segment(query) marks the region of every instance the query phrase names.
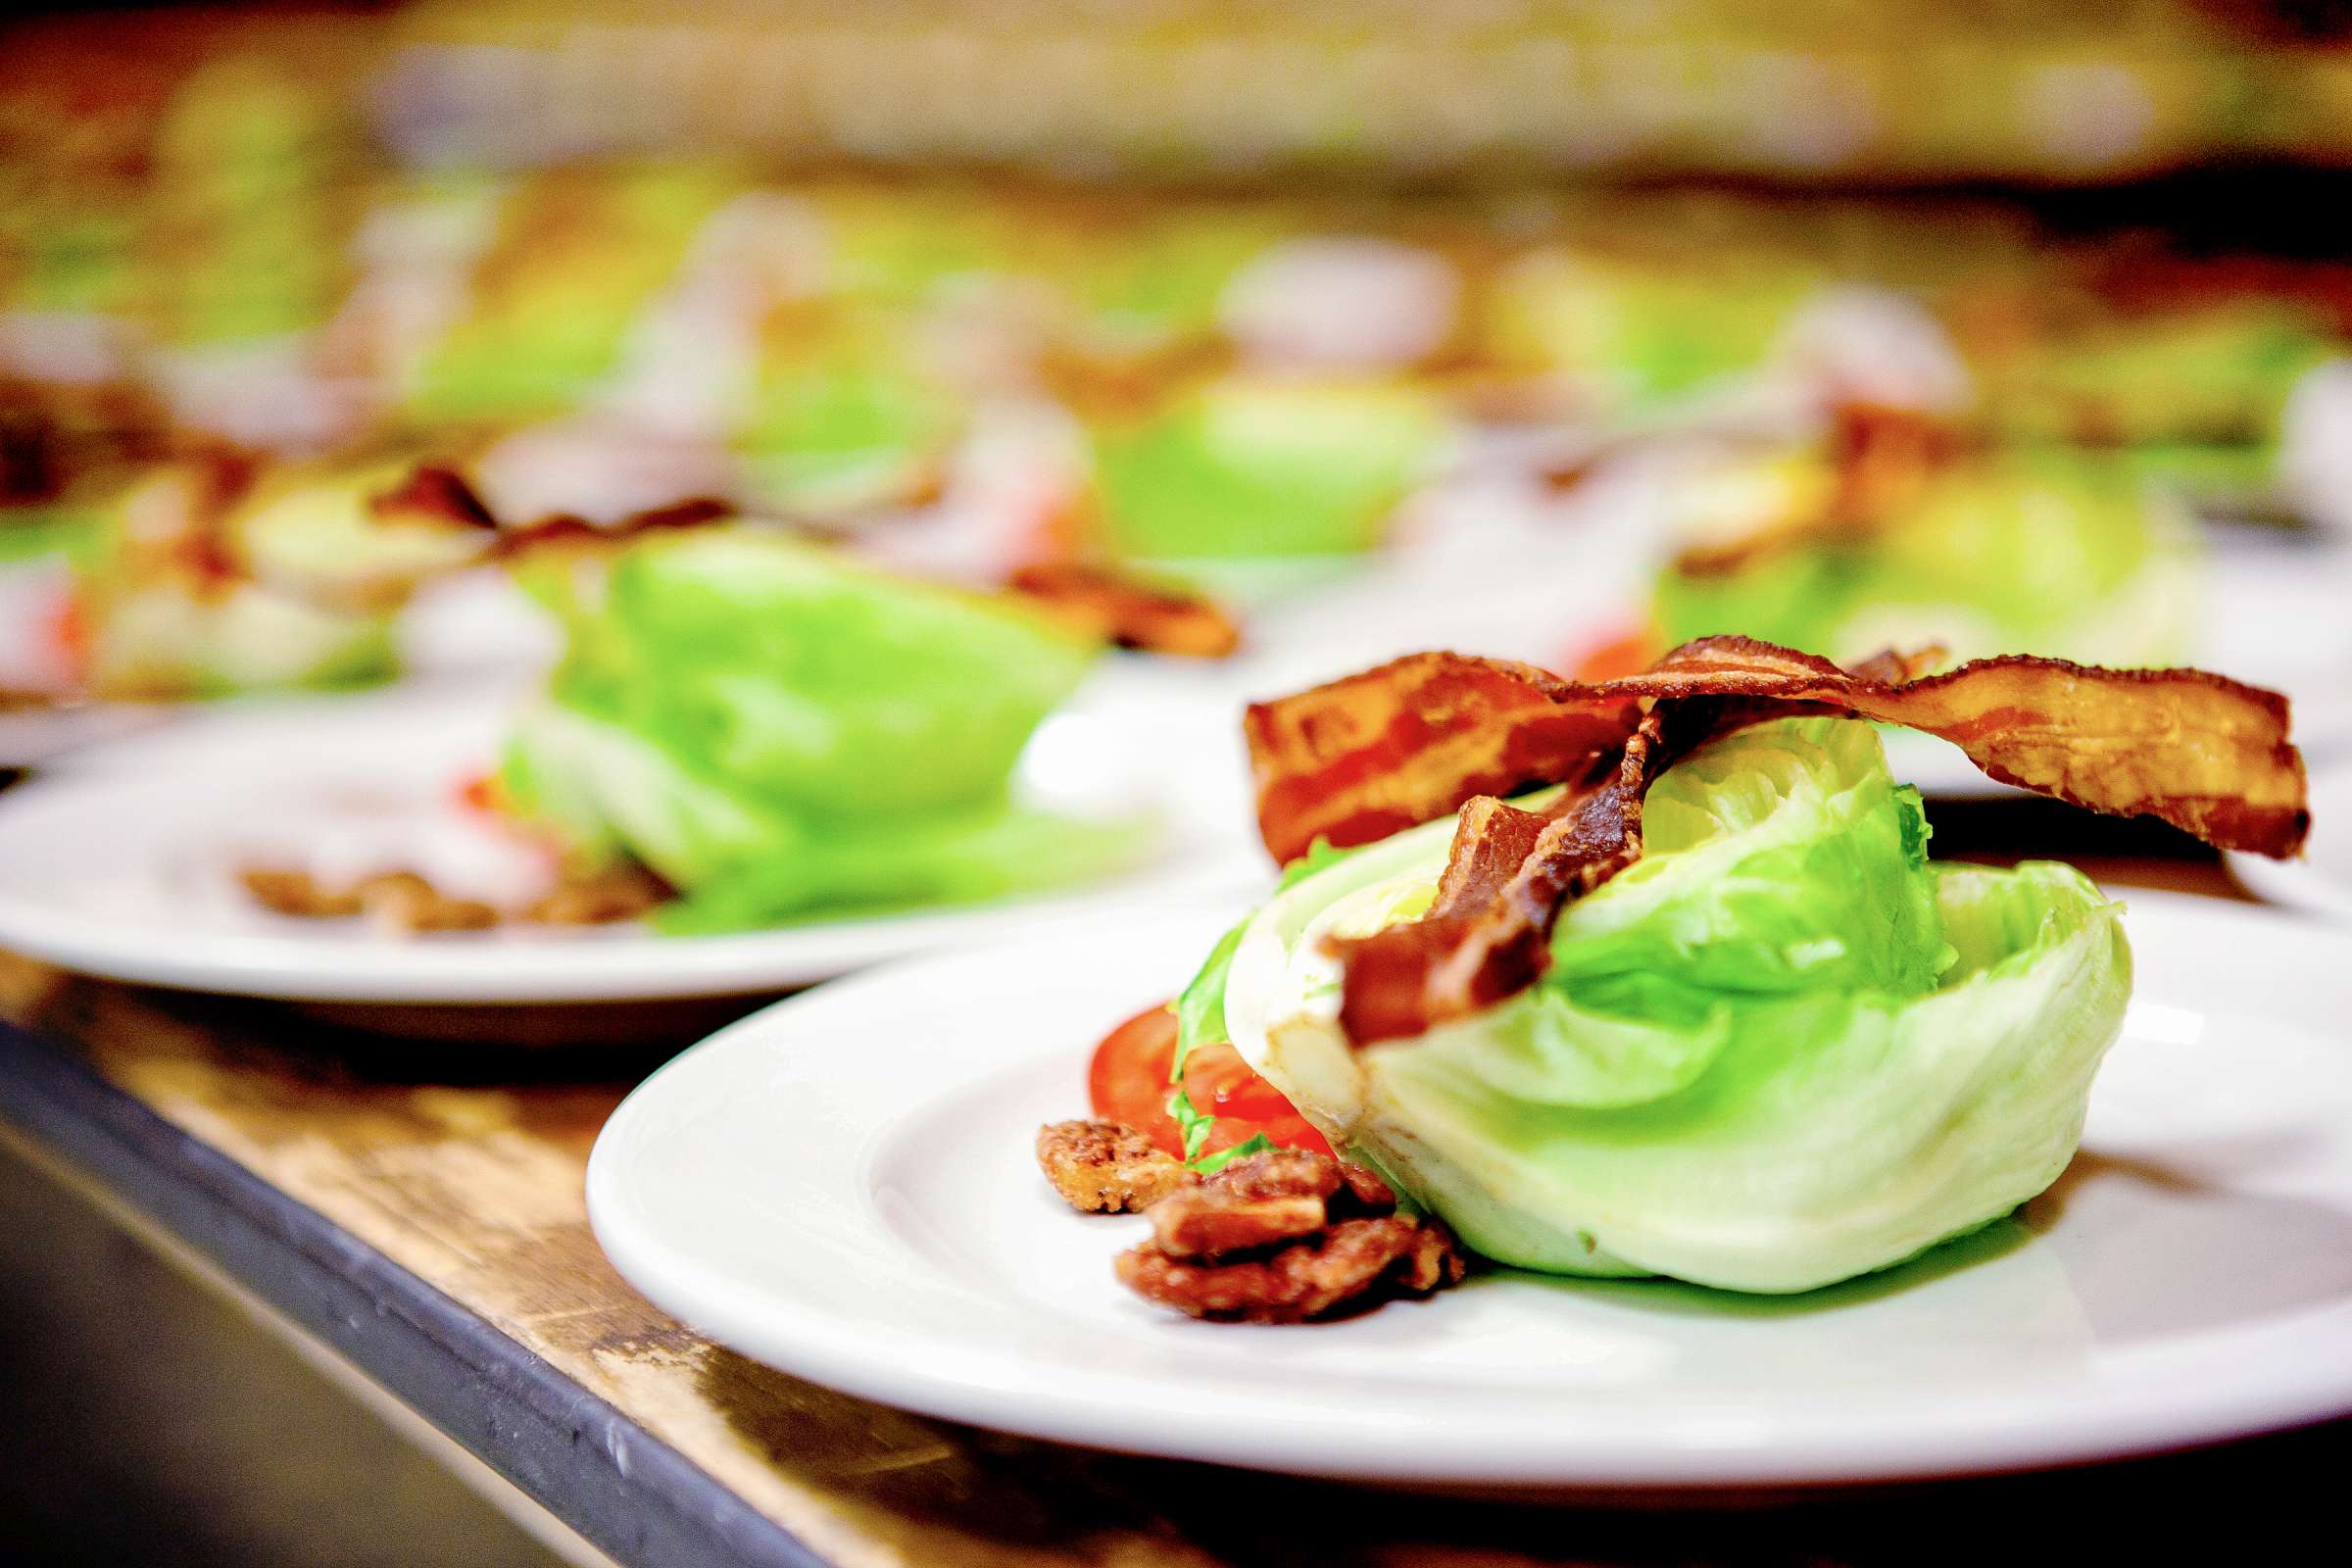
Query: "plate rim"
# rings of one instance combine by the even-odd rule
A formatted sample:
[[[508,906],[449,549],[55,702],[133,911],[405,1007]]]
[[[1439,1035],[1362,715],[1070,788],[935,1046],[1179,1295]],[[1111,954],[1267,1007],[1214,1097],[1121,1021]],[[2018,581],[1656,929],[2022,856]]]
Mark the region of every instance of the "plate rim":
[[[730,1299],[724,1272],[662,1249],[631,1215],[623,1168],[632,1128],[662,1105],[665,1082],[707,1053],[756,1050],[779,1023],[812,1007],[855,1007],[866,990],[895,987],[936,965],[987,961],[1009,942],[892,962],[803,998],[787,999],[725,1027],[652,1074],[612,1114],[591,1152],[585,1185],[591,1225],[599,1245],[632,1287],[709,1338],[793,1375],[903,1409],[1044,1441],[1307,1475],[1395,1484],[1553,1491],[1650,1489],[1696,1492],[1844,1483],[1874,1484],[2083,1463],[2182,1447],[2321,1421],[2352,1411],[2352,1350],[2329,1372],[2210,1391],[2188,1415],[2166,1397],[2105,1398],[2079,1410],[2039,1411],[2030,1430],[1996,1410],[1938,1409],[1951,1422],[1930,1431],[1913,1418],[1870,1426],[1851,1391],[1839,1391],[1838,1440],[1789,1439],[1786,1429],[1749,1443],[1592,1434],[1513,1457],[1475,1447],[1370,1441],[1345,1427],[1258,1432],[1247,1424],[1135,1405],[1136,1391],[1116,1379],[1075,1392],[1013,1354],[992,1376],[943,1376],[882,1331],[842,1325],[820,1306],[765,1301],[756,1311]],[[2308,937],[2320,928],[2269,910],[2175,893],[2115,889],[2161,920],[2207,919]],[[1181,913],[1155,913],[1153,929],[1195,919],[1207,930],[1234,908],[1222,901]],[[1023,1381],[1007,1371],[1026,1371],[1027,1413],[1003,1391]]]
[[[0,887],[0,948],[80,974],[135,984],[301,1004],[481,1006],[651,1002],[760,994],[813,985],[868,966],[939,949],[971,946],[1164,901],[1247,891],[1273,875],[1235,836],[1231,845],[1187,837],[1177,799],[1160,803],[1159,845],[1138,864],[1093,880],[971,903],[850,913],[746,932],[655,937],[594,930],[550,937],[520,931],[336,942],[268,930],[217,930],[159,941],[154,922],[125,922],[96,911]],[[275,734],[310,748],[338,724],[357,731],[401,722],[437,736],[481,722],[514,701],[512,689],[394,686],[357,699],[284,698],[176,723],[95,749],[77,764],[34,775],[0,794],[0,826],[84,797],[138,797],[155,789],[176,760],[208,760]],[[1071,704],[1069,711],[1101,722],[1101,709]]]

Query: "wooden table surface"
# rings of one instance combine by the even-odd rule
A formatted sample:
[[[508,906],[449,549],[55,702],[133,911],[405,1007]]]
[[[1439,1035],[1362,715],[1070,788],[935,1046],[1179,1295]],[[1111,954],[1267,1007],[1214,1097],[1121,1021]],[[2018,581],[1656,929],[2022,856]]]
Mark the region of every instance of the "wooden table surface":
[[[2201,1513],[2233,1524],[2242,1544],[2331,1508],[2334,1490],[2302,1483],[2352,1461],[2347,1423],[2188,1454],[2034,1477],[1709,1502],[1612,1499],[1546,1505],[1435,1498],[1098,1453],[1012,1439],[892,1411],[769,1371],[689,1333],[622,1284],[593,1244],[581,1197],[584,1164],[599,1128],[622,1096],[669,1048],[643,1037],[702,1029],[710,1018],[601,1013],[602,1044],[521,1047],[473,1039],[482,1015],[325,1018],[290,1007],[158,992],[67,976],[0,955],[0,1012],[25,1028],[0,1073],[0,1109],[286,1307],[623,1562],[1035,1565],[1333,1563],[1446,1568],[1542,1564],[1795,1563],[2040,1560],[2021,1521],[2062,1514],[2166,1561]],[[2094,846],[2087,867],[2110,880],[2239,897],[2213,858],[2130,840]],[[1998,814],[1938,816],[1939,848],[1975,857],[2004,854],[2015,836]],[[535,1009],[504,1015],[504,1032],[576,1038],[578,1020]]]

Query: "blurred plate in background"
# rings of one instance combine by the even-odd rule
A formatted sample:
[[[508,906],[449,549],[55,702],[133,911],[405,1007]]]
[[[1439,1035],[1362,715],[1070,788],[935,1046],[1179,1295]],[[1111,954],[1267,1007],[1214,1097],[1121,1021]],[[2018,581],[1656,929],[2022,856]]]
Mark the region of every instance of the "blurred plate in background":
[[[513,925],[487,931],[395,934],[354,917],[310,920],[270,913],[242,888],[238,872],[256,864],[313,867],[321,881],[396,866],[419,869],[441,889],[498,904],[500,890],[544,873],[541,852],[509,836],[461,797],[497,758],[510,705],[495,693],[397,690],[364,697],[278,701],[189,719],[169,731],[86,755],[83,765],[0,794],[0,945],[85,973],[189,989],[312,1002],[393,1003],[579,1002],[728,995],[786,989],[931,947],[1000,938],[1033,926],[1102,917],[1209,889],[1245,895],[1270,874],[1251,836],[1238,733],[1164,703],[1142,710],[1112,694],[1050,716],[1024,756],[1016,786],[1037,803],[1081,815],[1145,815],[1156,827],[1134,869],[1087,886],[985,904],[814,919],[760,932],[664,937],[636,922],[581,928]]]

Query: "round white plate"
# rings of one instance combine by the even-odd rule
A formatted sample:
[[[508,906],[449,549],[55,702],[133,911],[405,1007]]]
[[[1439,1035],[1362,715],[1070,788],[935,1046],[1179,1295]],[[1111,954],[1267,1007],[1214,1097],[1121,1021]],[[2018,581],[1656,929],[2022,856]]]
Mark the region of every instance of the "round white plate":
[[[2352,1410],[2352,992],[2340,943],[2322,930],[2252,911],[2132,894],[2139,997],[2094,1094],[2083,1152],[2057,1189],[1990,1231],[1897,1270],[1795,1299],[1740,1298],[1663,1282],[1581,1282],[1503,1274],[1338,1324],[1277,1328],[1201,1324],[1152,1308],[1114,1284],[1109,1262],[1143,1222],[1074,1215],[1048,1190],[1029,1154],[1039,1123],[1081,1113],[1088,1049],[1111,1023],[1178,987],[1234,910],[1150,918],[886,967],[770,1007],[675,1059],[637,1090],[604,1128],[586,1183],[595,1234],[624,1277],[670,1312],[746,1354],[857,1395],[956,1420],[1069,1443],[1281,1470],[1446,1486],[1550,1488],[1746,1486],[1949,1474],[2082,1460],[2224,1438]]]
[[[2309,779],[2313,828],[2301,860],[2279,861],[2245,854],[2232,854],[2228,858],[2230,870],[2245,886],[2266,900],[2345,921],[2352,921],[2352,757],[2340,753],[2313,760]]]
[[[459,803],[459,790],[495,760],[510,710],[507,694],[428,689],[248,704],[75,757],[75,765],[0,794],[0,945],[83,972],[145,983],[307,1002],[441,1004],[619,1001],[739,994],[800,986],[932,947],[995,939],[1042,922],[1104,917],[1137,904],[1219,890],[1244,898],[1271,875],[1250,833],[1247,774],[1237,725],[1105,700],[1050,716],[1024,756],[1018,780],[1029,799],[1083,814],[1149,817],[1157,832],[1133,870],[1082,887],[980,905],[810,921],[761,932],[664,938],[636,923],[582,929],[514,926],[491,932],[401,936],[355,919],[314,920],[272,915],[244,893],[235,872],[252,864],[307,865],[331,881],[389,866],[418,867],[445,889],[487,897],[531,877],[536,857]]]

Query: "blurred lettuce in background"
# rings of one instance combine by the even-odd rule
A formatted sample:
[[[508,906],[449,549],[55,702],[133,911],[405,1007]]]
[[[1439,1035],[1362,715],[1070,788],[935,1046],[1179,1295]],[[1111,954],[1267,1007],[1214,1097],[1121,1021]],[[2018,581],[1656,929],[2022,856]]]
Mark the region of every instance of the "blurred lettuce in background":
[[[516,724],[497,780],[515,814],[552,831],[585,866],[624,857],[645,864],[685,896],[660,918],[673,930],[745,929],[813,913],[972,900],[1050,886],[1114,869],[1136,854],[1140,829],[1131,823],[1073,820],[1022,805],[1014,768],[1037,724],[1077,687],[1099,650],[1007,603],[882,576],[777,531],[743,526],[539,556],[524,567],[532,590],[563,618],[567,650],[544,696]]]

